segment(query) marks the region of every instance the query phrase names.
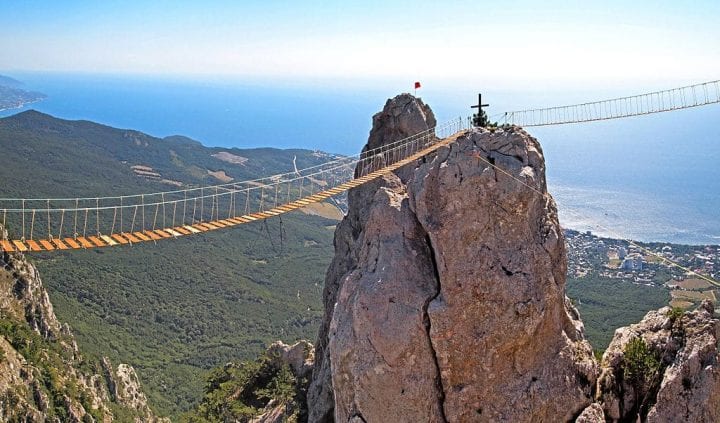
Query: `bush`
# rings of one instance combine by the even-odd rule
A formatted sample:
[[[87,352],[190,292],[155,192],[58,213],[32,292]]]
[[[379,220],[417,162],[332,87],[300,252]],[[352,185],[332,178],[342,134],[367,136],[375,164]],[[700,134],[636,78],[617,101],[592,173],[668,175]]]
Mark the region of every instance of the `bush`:
[[[655,399],[656,391],[659,385],[659,376],[661,372],[661,362],[657,353],[651,350],[642,338],[638,337],[631,340],[625,347],[622,368],[625,382],[633,388],[634,398],[635,399],[631,413],[640,417],[646,416],[650,406],[654,403]]]
[[[684,315],[684,311],[682,308],[678,307],[672,307],[667,313],[667,317],[669,317],[673,323],[678,320],[682,318]]]
[[[623,371],[624,379],[635,387],[643,387],[654,378],[660,368],[660,362],[657,354],[651,351],[643,339],[638,337],[633,339],[626,345],[624,350]]]

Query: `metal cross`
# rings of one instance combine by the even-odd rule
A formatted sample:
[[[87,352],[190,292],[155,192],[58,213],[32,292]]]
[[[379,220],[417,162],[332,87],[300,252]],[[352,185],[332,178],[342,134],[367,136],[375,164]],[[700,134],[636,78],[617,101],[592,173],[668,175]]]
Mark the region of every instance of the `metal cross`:
[[[489,107],[489,104],[483,104],[482,101],[482,95],[480,94],[478,94],[478,104],[476,105],[472,105],[471,108],[478,108],[478,115],[481,115],[482,113],[482,108],[485,107]]]

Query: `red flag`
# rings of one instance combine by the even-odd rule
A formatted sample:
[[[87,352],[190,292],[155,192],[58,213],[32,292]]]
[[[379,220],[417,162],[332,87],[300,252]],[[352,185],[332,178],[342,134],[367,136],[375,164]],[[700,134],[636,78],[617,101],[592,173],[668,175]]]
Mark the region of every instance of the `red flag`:
[[[421,88],[421,83],[419,82],[415,82],[414,84],[414,88],[416,89]]]

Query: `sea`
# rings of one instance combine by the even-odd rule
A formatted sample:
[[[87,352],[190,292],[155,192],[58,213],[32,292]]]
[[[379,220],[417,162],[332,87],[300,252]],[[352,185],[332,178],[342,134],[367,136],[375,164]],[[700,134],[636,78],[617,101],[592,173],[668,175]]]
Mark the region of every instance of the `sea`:
[[[27,89],[45,93],[47,98],[19,109],[0,111],[2,118],[31,108],[60,118],[89,120],[116,127],[139,130],[160,137],[179,134],[193,138],[208,146],[250,148],[258,147],[303,148],[342,154],[356,154],[362,148],[372,124],[372,115],[381,109],[387,99],[402,91],[412,91],[411,83],[367,81],[282,81],[199,77],[191,78],[52,73],[0,72],[22,81]],[[548,186],[557,203],[563,227],[615,238],[626,238],[641,241],[692,244],[720,244],[720,104],[698,108],[609,121],[528,129],[541,143],[546,160]],[[557,88],[544,90],[540,88],[526,92],[519,90],[484,90],[483,100],[490,102],[489,114],[541,106],[554,106],[615,97],[616,93],[602,90],[565,90]],[[469,106],[477,100],[477,87],[444,86],[440,83],[423,86],[417,94],[433,108],[439,122],[471,113]],[[643,93],[638,90],[617,95]]]

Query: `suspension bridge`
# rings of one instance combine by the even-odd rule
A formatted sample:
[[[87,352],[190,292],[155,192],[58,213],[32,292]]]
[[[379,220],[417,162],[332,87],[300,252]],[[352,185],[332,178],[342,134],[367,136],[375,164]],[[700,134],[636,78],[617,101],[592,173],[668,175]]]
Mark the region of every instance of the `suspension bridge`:
[[[203,187],[134,195],[84,198],[0,198],[0,210],[3,226],[12,229],[13,238],[0,240],[0,249],[5,252],[41,252],[110,247],[158,241],[208,232],[282,215],[340,194],[350,189],[367,183],[452,143],[472,127],[470,119],[457,118],[443,124],[384,146],[303,169],[258,179]],[[525,127],[555,125],[613,119],[696,107],[720,102],[720,80],[700,84],[633,96],[573,105],[501,113],[505,124]]]

